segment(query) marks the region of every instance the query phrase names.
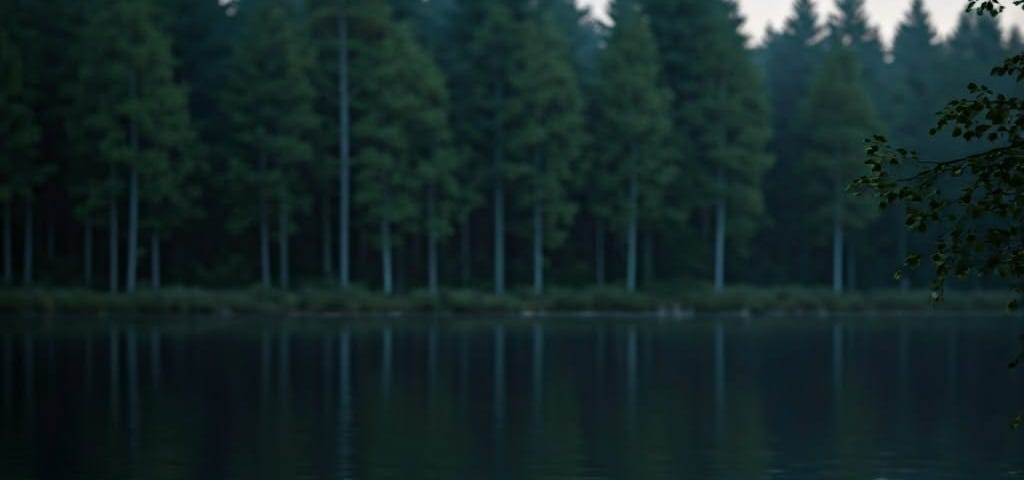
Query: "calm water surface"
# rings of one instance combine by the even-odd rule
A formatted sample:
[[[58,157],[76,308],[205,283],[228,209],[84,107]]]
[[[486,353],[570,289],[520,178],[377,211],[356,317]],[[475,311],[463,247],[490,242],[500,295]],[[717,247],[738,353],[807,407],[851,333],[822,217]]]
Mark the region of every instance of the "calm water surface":
[[[1024,408],[1024,377],[1004,366],[1018,350],[1019,321],[995,318],[900,319],[896,318],[715,319],[662,322],[654,320],[529,320],[447,319],[383,320],[151,318],[113,320],[0,318],[0,479],[288,479],[292,478],[377,479],[583,478],[588,479],[1024,479],[1024,431],[1011,431],[1009,420]]]

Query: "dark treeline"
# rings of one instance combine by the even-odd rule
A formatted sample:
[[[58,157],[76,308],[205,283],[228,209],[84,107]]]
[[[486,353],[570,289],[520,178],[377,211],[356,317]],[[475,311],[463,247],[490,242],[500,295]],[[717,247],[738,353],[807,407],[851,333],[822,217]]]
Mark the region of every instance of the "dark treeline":
[[[612,27],[602,25],[570,0],[55,0],[0,0],[0,205],[2,209],[3,279],[9,285],[82,285],[118,291],[160,287],[161,282],[210,286],[363,285],[390,291],[451,286],[544,291],[545,285],[621,285],[630,290],[660,285],[829,284],[836,290],[922,285],[927,271],[897,283],[891,272],[924,239],[907,234],[898,212],[879,212],[871,199],[848,196],[845,187],[863,168],[863,139],[878,131],[932,159],[951,158],[972,146],[928,136],[935,112],[1022,44],[1016,31],[1007,36],[991,18],[965,15],[949,38],[939,39],[920,0],[913,2],[891,46],[884,45],[859,0],[839,0],[836,16],[820,19],[813,0],[797,0],[790,18],[757,49],[748,48],[737,6],[730,0],[617,0],[611,6]]]

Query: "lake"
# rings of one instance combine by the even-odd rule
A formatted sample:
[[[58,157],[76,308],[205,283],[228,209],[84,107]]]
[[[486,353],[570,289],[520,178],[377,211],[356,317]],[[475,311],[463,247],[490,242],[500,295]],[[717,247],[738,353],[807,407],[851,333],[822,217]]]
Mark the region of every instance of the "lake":
[[[6,479],[288,479],[295,478],[354,479],[957,479],[1024,478],[1024,431],[1012,431],[1010,420],[1024,409],[1024,372],[1007,370],[1006,364],[1020,349],[1021,322],[1006,317],[939,317],[929,318],[857,317],[658,319],[494,319],[469,317],[404,319],[262,318],[1,318],[0,476]]]

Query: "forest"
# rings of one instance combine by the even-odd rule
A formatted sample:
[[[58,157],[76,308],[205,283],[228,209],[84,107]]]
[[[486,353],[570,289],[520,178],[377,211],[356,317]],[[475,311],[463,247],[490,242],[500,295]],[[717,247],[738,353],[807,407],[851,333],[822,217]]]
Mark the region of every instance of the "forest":
[[[175,284],[211,288],[359,287],[387,292],[462,288],[497,293],[609,285],[629,292],[661,288],[721,290],[739,286],[805,286],[844,291],[927,288],[928,268],[894,279],[893,271],[930,237],[909,232],[899,209],[878,210],[877,201],[847,188],[865,170],[865,139],[879,133],[933,161],[967,155],[984,146],[930,131],[938,111],[976,80],[1019,96],[1019,85],[987,74],[1024,44],[1019,31],[1002,29],[994,18],[965,13],[953,33],[940,38],[921,0],[913,0],[891,43],[884,42],[861,0],[837,0],[838,13],[825,18],[814,0],[796,0],[788,19],[756,45],[742,34],[739,8],[731,0],[614,0],[607,25],[570,0],[0,0],[0,205],[2,209],[3,283],[13,287],[80,287],[123,293]],[[993,286],[982,278],[955,283],[964,290]]]

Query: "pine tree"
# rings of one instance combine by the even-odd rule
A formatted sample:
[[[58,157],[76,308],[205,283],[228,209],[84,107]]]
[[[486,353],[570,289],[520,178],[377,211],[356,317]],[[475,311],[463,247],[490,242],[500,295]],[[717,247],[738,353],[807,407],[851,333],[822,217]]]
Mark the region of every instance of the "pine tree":
[[[863,227],[876,215],[876,210],[869,200],[862,197],[848,197],[845,188],[862,169],[864,139],[876,131],[877,123],[868,94],[862,83],[861,70],[855,53],[839,45],[833,45],[823,62],[812,84],[810,92],[803,109],[804,128],[808,138],[804,156],[804,167],[812,177],[827,179],[820,190],[812,192],[812,203],[821,207],[812,213],[812,220],[821,225],[828,220],[832,223],[833,271],[832,285],[835,292],[842,292],[844,288],[843,262],[846,251],[844,236],[847,229]]]
[[[625,234],[627,247],[626,288],[630,291],[636,290],[638,239],[638,229],[642,212],[663,211],[665,190],[678,172],[663,161],[671,125],[668,109],[672,94],[663,86],[658,51],[647,21],[635,3],[628,0],[613,2],[610,10],[614,23],[606,50],[600,58],[599,71],[593,95],[592,152],[594,163],[590,170],[591,208],[599,224],[596,235],[603,236],[605,225],[610,224]],[[598,248],[596,264],[603,269],[604,250]],[[604,241],[599,237],[598,247],[603,247]]]
[[[518,2],[497,0],[485,2],[460,0],[454,36],[455,44],[459,46],[459,55],[452,69],[452,91],[461,93],[454,98],[455,127],[459,142],[470,148],[473,156],[479,159],[490,158],[490,168],[476,167],[470,183],[478,179],[490,185],[490,195],[493,212],[493,273],[495,293],[501,294],[505,292],[506,270],[506,159],[507,99],[508,95],[511,57],[516,45],[516,15],[525,5]]]
[[[837,0],[836,5],[838,12],[829,19],[829,42],[825,45],[843,45],[856,55],[862,70],[861,78],[877,111],[885,127],[889,121],[889,113],[886,106],[888,87],[886,65],[884,57],[884,49],[877,28],[871,25],[865,9],[864,0]]]
[[[313,105],[315,94],[310,80],[313,63],[312,51],[301,23],[290,16],[284,0],[254,0],[238,9],[242,28],[235,40],[224,110],[229,113],[234,135],[229,167],[232,191],[240,208],[235,209],[233,220],[236,226],[244,227],[256,223],[259,230],[259,244],[262,285],[271,286],[270,244],[271,204],[276,207],[279,250],[279,285],[284,289],[289,287],[289,241],[294,213],[304,208],[309,200],[307,191],[299,181],[312,163],[312,142],[317,126]],[[256,210],[242,207],[256,204]]]
[[[5,132],[0,138],[0,202],[3,218],[3,282],[9,284],[13,283],[13,220],[12,205],[19,196],[25,204],[25,234],[23,284],[31,285],[32,261],[32,212],[33,190],[49,171],[36,160],[35,145],[39,138],[39,131],[33,116],[23,75],[23,61],[18,47],[7,32],[0,28],[0,108],[0,131]]]
[[[146,222],[157,239],[157,231],[175,223],[174,217],[189,209],[193,191],[182,187],[192,167],[189,151],[195,139],[191,129],[185,91],[174,79],[174,60],[169,37],[161,30],[155,6],[151,2],[114,0],[105,8],[95,9],[82,34],[78,81],[72,88],[80,117],[68,128],[74,131],[82,152],[98,159],[108,172],[107,176],[93,174],[82,196],[82,216],[89,218],[103,202],[109,210],[111,277],[111,290],[117,290],[118,224],[118,202],[121,191],[127,187],[129,217],[125,289],[134,291],[136,283],[140,223]],[[150,212],[139,212],[143,201],[153,208]],[[122,183],[127,175],[127,185]]]
[[[343,289],[351,284],[352,262],[350,248],[352,236],[352,182],[351,155],[352,151],[351,122],[352,99],[350,66],[355,49],[352,42],[358,42],[359,33],[354,22],[361,8],[373,8],[379,2],[351,2],[347,0],[316,0],[311,2],[311,25],[317,59],[314,79],[317,96],[316,107],[321,119],[321,129],[316,146],[316,156],[329,159],[331,149],[336,154],[338,198],[337,211],[338,227],[337,272],[339,284]],[[328,185],[323,185],[322,196],[330,196]],[[330,240],[324,224],[325,243]],[[326,171],[335,170],[324,164]],[[324,210],[330,209],[324,204]]]
[[[716,219],[714,285],[716,290],[723,290],[725,283],[725,246],[727,234],[734,244],[733,251],[744,253],[750,240],[762,221],[765,211],[761,184],[764,175],[774,160],[767,152],[770,135],[770,117],[761,77],[744,47],[744,38],[738,32],[740,22],[735,3],[725,2],[712,20],[714,27],[714,42],[708,42],[703,52],[711,59],[705,72],[704,99],[701,116],[709,125],[697,134],[695,143],[714,172],[716,196],[715,213]]]
[[[766,88],[771,103],[773,135],[771,150],[777,160],[766,175],[764,183],[767,211],[771,221],[758,239],[760,260],[757,264],[769,272],[767,280],[774,282],[805,281],[811,252],[798,240],[808,235],[803,219],[806,217],[805,187],[810,181],[802,176],[800,167],[804,138],[798,107],[805,97],[823,53],[819,38],[822,30],[813,0],[795,0],[793,10],[780,32],[769,32],[766,36],[764,51],[765,57]]]
[[[928,131],[935,114],[941,109],[943,101],[941,79],[935,74],[943,69],[942,52],[937,42],[937,35],[922,0],[915,0],[898,28],[893,45],[893,68],[890,104],[895,114],[892,120],[891,135],[898,144],[905,145],[926,158],[937,159],[943,155],[941,143],[935,141]],[[898,233],[898,254],[900,263],[907,257],[909,249],[908,232],[902,220],[902,215],[894,215],[890,222]],[[909,276],[902,276],[900,284],[903,289],[909,288]]]
[[[689,157],[676,160],[678,166],[692,173],[681,177],[673,192],[686,192],[688,198],[675,199],[669,203],[714,212],[715,286],[720,289],[724,286],[726,237],[732,240],[734,252],[744,253],[764,211],[761,185],[762,177],[773,161],[767,152],[770,128],[767,104],[759,74],[738,30],[741,22],[733,2],[725,0],[706,1],[684,0],[645,0],[654,32],[663,56],[667,81],[674,95],[673,120],[676,138],[687,140],[672,148],[678,152],[686,152]],[[687,212],[682,211],[674,215],[685,219]]]
[[[536,12],[520,24],[518,48],[512,58],[512,67],[509,79],[508,132],[509,163],[507,167],[508,177],[516,191],[511,192],[519,205],[532,207],[533,292],[541,294],[544,287],[544,250],[562,243],[576,208],[567,195],[583,132],[582,104],[568,46],[550,19]]]
[[[385,2],[377,2],[374,8],[363,11],[357,22],[376,27],[372,35],[360,36],[359,53],[355,58],[354,69],[360,72],[355,84],[353,139],[357,149],[353,160],[360,188],[354,200],[366,212],[368,225],[378,229],[383,289],[388,295],[395,289],[393,248],[400,243],[403,235],[423,232],[428,240],[428,284],[433,292],[438,288],[438,242],[450,233],[458,184],[454,176],[460,166],[460,158],[451,148],[451,134],[448,126],[447,95],[441,74],[427,52],[417,44],[408,25],[395,23]]]

